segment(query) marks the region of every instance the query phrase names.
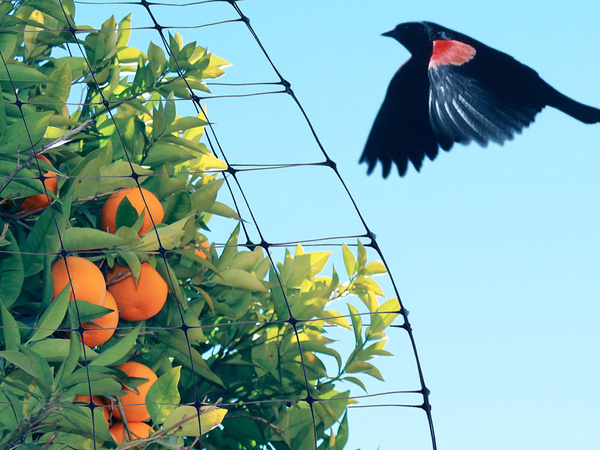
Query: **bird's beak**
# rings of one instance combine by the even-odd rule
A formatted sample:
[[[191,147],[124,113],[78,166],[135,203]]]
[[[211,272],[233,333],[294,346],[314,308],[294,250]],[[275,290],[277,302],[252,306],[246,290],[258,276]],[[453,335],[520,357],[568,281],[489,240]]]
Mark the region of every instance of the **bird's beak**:
[[[394,31],[396,30],[390,30],[390,31],[383,33],[382,32],[382,36],[389,37],[394,37]]]

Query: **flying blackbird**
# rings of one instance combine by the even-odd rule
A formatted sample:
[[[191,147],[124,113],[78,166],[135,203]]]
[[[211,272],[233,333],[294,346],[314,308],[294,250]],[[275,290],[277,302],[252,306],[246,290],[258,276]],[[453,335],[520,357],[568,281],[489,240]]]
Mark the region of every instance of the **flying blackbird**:
[[[543,80],[534,70],[511,57],[463,34],[430,22],[403,23],[382,35],[394,38],[408,49],[412,56],[394,75],[381,108],[375,120],[360,161],[368,164],[368,174],[372,172],[378,160],[382,162],[384,179],[389,175],[392,163],[396,163],[400,177],[406,173],[409,160],[418,172],[426,155],[431,161],[437,156],[439,147],[448,151],[455,142],[466,144],[473,140],[485,147],[490,140],[501,144],[533,122],[535,115],[548,105],[558,109],[582,122],[590,124],[600,122],[600,110],[577,102],[559,92]]]

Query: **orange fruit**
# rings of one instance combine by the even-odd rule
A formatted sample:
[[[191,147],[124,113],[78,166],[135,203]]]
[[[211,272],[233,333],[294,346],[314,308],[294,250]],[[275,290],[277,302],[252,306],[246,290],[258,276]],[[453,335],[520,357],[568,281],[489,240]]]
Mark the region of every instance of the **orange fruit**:
[[[150,433],[154,430],[147,424],[143,422],[132,422],[128,421],[128,427],[130,431],[132,436],[131,440],[135,440],[149,437]],[[126,432],[123,423],[118,422],[113,425],[109,430],[112,436],[117,443],[120,444],[124,441],[126,442],[130,441],[129,436]]]
[[[162,309],[166,301],[168,292],[167,284],[156,270],[148,263],[142,263],[137,285],[135,283],[129,269],[118,265],[116,265],[107,273],[108,291],[112,293],[118,305],[120,317],[126,320],[133,321],[138,321],[145,320],[154,316]],[[109,281],[118,276],[118,281],[112,283]]]
[[[107,290],[104,302],[102,306],[114,310],[101,317],[96,319],[89,323],[82,324],[83,327],[92,331],[87,331],[83,333],[83,343],[91,348],[104,344],[112,337],[116,330],[119,321],[118,306],[112,294]]]
[[[164,210],[162,205],[156,196],[151,192],[143,188],[139,189],[135,187],[123,189],[111,195],[104,204],[101,214],[101,226],[103,230],[112,233],[116,233],[116,217],[119,206],[126,196],[132,205],[140,216],[144,210],[145,212],[143,223],[137,235],[143,235],[151,228],[152,224],[151,216],[155,224],[160,223],[164,216]]]
[[[196,248],[195,253],[195,254],[204,259],[206,259],[210,249],[210,244],[208,241],[204,241],[197,245],[203,249]]]
[[[149,380],[137,387],[139,394],[132,390],[125,388],[128,392],[120,397],[120,401],[126,418],[128,423],[135,422],[143,422],[150,419],[150,415],[145,404],[146,395],[151,386],[157,379],[156,375],[149,367],[137,362],[130,361],[116,367],[116,368],[126,373],[129,377],[144,378]],[[114,415],[117,419],[122,420],[121,414],[116,404],[112,409]]]
[[[106,420],[108,423],[110,417],[108,407],[105,408],[106,404],[101,397],[97,396],[92,396],[92,400],[95,405],[101,407],[100,409]],[[77,402],[81,402],[86,404],[90,404],[90,396],[78,395],[74,397],[73,403]]]
[[[53,281],[53,298],[54,300],[71,280],[70,299],[74,300],[73,291],[77,300],[84,300],[99,305],[103,305],[105,299],[106,289],[106,283],[103,275],[99,268],[93,263],[87,259],[75,256],[67,256],[65,264],[65,259],[59,259],[52,265],[51,270]]]
[[[50,204],[49,197],[44,193],[28,196],[21,205],[20,211],[34,212],[46,208]],[[53,193],[56,194],[58,181],[56,174],[52,172],[48,172],[43,176],[47,177],[44,181],[46,188]],[[51,162],[43,155],[40,155],[35,158],[49,163]]]
[[[210,243],[207,241],[205,241],[198,244],[195,250],[195,254],[201,258],[206,259],[210,249]],[[187,250],[191,248],[189,246],[185,246],[182,250]],[[201,249],[197,247],[201,247],[203,249]]]

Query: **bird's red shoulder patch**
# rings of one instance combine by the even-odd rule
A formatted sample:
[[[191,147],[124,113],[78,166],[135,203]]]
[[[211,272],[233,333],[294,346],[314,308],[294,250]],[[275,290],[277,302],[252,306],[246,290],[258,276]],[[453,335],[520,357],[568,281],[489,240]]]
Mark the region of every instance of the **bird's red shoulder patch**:
[[[461,65],[473,59],[476,52],[475,48],[462,42],[454,40],[433,40],[433,49],[429,64],[429,68],[434,68],[440,65]]]

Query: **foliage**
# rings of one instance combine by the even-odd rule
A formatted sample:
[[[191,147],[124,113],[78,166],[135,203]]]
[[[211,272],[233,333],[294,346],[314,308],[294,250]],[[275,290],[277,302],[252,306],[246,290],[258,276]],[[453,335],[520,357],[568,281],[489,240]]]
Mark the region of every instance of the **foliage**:
[[[213,213],[241,221],[234,210],[216,200],[226,166],[200,142],[207,122],[202,110],[196,116],[177,116],[177,99],[190,99],[190,90],[209,92],[203,80],[219,77],[228,63],[194,43],[184,44],[179,35],[169,36],[170,55],[151,42],[145,53],[129,45],[130,15],[117,23],[111,16],[98,31],[78,24],[76,36],[68,30],[75,12],[73,1],[26,0],[17,5],[0,2],[1,21],[0,108],[0,208],[0,316],[2,324],[0,360],[0,448],[81,448],[116,448],[100,410],[72,404],[75,395],[96,395],[117,399],[127,387],[133,389],[145,380],[128,378],[114,367],[130,359],[144,363],[160,376],[145,398],[156,434],[135,444],[123,444],[118,448],[225,448],[252,449],[268,444],[277,449],[314,448],[313,419],[306,396],[321,400],[312,404],[320,448],[341,449],[347,440],[349,391],[339,391],[339,383],[344,380],[364,388],[361,375],[383,378],[370,359],[385,354],[385,330],[398,312],[395,298],[380,304],[381,289],[371,276],[386,272],[380,262],[367,262],[366,250],[359,242],[356,255],[344,245],[343,254],[348,281],[342,282],[335,269],[330,277],[322,275],[330,257],[330,252],[306,252],[299,246],[274,267],[261,247],[243,250],[238,244],[239,224],[222,250],[213,244],[206,255],[193,250],[210,237],[209,220]],[[105,315],[107,308],[82,301],[70,302],[68,288],[53,300],[51,266],[64,251],[90,259],[105,272],[116,263],[129,267],[136,280],[142,263],[149,262],[170,286],[167,303],[159,314],[143,322],[120,321],[115,336],[95,350],[81,345],[78,332],[81,324]],[[137,233],[143,219],[127,200],[120,204],[116,218],[118,229],[114,235],[100,229],[100,210],[109,195],[122,188],[137,187],[137,182],[157,196],[165,208],[165,219],[141,237]],[[339,326],[354,331],[355,349],[344,358],[327,335],[325,325]],[[341,298],[360,298],[371,315],[370,325],[365,327],[356,307],[348,303],[349,320],[328,306]],[[19,211],[24,198],[37,194],[49,195],[53,204],[42,211]],[[53,172],[60,178],[56,195],[45,188],[37,174]],[[80,97],[85,100],[76,110],[66,105]],[[43,153],[52,165],[33,157]]]

